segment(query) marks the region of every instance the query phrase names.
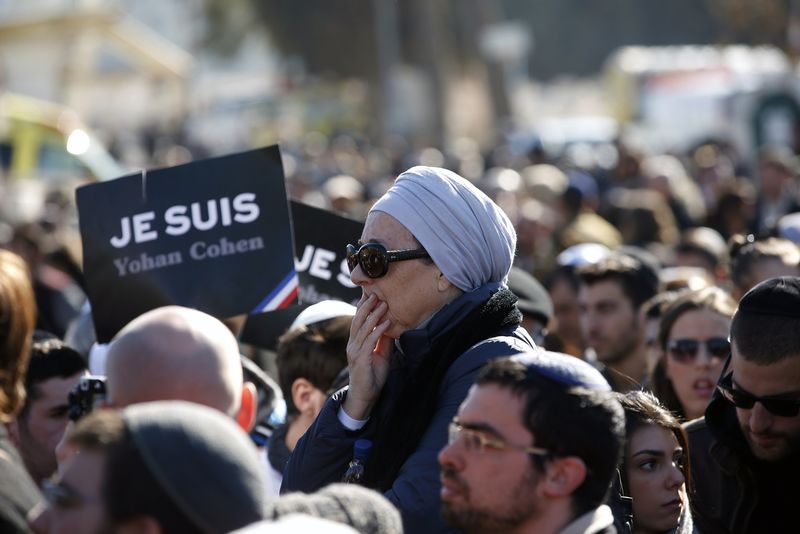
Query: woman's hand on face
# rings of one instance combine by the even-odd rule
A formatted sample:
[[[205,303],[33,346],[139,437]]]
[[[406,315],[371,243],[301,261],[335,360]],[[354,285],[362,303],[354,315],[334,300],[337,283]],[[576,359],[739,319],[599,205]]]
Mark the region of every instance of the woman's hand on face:
[[[350,382],[348,393],[343,406],[346,413],[352,418],[362,420],[368,417],[386,381],[388,375],[391,346],[391,340],[384,335],[390,325],[390,321],[386,318],[387,304],[381,301],[373,294],[366,298],[362,296],[351,324],[349,340],[347,346],[347,353]]]

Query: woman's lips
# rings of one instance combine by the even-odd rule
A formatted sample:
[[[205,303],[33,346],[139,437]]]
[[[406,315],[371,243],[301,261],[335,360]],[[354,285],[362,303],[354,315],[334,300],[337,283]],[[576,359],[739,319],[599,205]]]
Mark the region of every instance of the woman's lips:
[[[701,378],[693,381],[693,390],[697,395],[702,397],[709,398],[712,396],[715,387],[715,383],[711,380],[707,378]]]

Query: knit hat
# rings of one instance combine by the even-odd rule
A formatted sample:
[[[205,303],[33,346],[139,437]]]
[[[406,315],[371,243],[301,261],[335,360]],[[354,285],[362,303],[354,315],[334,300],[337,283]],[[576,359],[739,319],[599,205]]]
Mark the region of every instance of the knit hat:
[[[262,519],[265,496],[263,472],[256,450],[248,437],[232,420],[216,410],[201,405],[180,401],[161,401],[132,405],[122,410],[122,416],[134,444],[152,475],[182,514],[204,532],[213,533],[227,532]]]
[[[600,391],[611,391],[611,387],[599,371],[587,362],[566,354],[541,350],[531,350],[512,356],[511,360],[525,365],[529,372],[538,373],[554,381],[568,386]]]
[[[377,534],[401,533],[403,529],[399,512],[382,494],[357,485],[347,484],[332,484],[313,494],[294,493],[283,495],[280,499],[269,502],[267,506],[266,517],[274,519],[297,513],[324,518],[351,526],[359,532],[367,532]]]
[[[800,318],[800,277],[793,277],[785,276],[765,280],[748,291],[740,300],[737,313],[760,315],[768,315],[792,318]]]
[[[418,240],[447,279],[458,288],[468,292],[490,282],[505,285],[515,252],[516,236],[512,223],[500,207],[470,182],[453,172],[442,168],[419,166],[410,169],[399,176],[390,190],[376,202],[371,211],[381,211],[395,218]]]

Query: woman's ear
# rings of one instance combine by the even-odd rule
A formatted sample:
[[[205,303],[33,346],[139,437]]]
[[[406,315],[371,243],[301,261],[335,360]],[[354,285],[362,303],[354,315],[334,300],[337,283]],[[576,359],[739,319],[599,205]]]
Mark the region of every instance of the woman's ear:
[[[444,292],[449,290],[453,285],[444,275],[441,271],[438,271],[437,282],[437,288],[440,292]]]

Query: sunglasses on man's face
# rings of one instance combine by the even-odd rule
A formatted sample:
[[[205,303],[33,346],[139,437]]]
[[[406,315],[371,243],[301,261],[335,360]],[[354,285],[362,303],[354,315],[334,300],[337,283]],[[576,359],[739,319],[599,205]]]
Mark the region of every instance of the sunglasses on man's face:
[[[704,342],[694,339],[675,339],[668,342],[667,347],[669,355],[677,362],[687,364],[695,362],[701,345],[705,344],[709,357],[721,360],[726,359],[730,352],[730,343],[725,337],[713,337]]]
[[[724,398],[736,407],[743,409],[752,409],[757,401],[761,403],[765,409],[775,415],[785,417],[796,417],[800,412],[800,399],[776,396],[758,397],[742,389],[735,388],[733,384],[732,373],[730,373],[723,378],[717,386],[717,388]]]
[[[357,247],[348,243],[346,251],[346,257],[349,270],[352,273],[356,266],[360,266],[363,272],[370,278],[380,278],[387,274],[389,265],[392,262],[423,258],[429,256],[425,249],[421,248],[410,250],[387,250],[383,245],[376,243],[367,243]]]

